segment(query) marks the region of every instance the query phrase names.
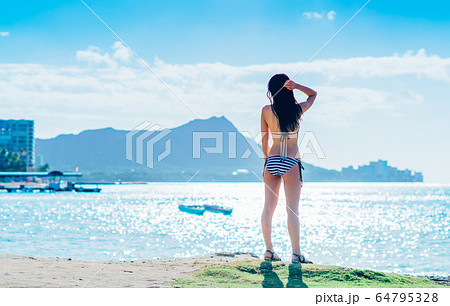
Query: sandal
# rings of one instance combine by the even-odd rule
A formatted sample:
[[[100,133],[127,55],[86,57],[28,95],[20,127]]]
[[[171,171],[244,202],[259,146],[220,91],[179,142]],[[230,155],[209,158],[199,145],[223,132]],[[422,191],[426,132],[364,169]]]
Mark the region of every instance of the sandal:
[[[314,262],[307,260],[306,260],[305,256],[301,254],[292,253],[292,255],[296,257],[295,259],[292,259],[292,263],[302,263],[311,264]]]
[[[281,259],[277,256],[276,258],[275,255],[276,255],[275,252],[268,250],[264,251],[267,252],[271,254],[271,256],[264,256],[264,260],[273,261],[281,261]]]

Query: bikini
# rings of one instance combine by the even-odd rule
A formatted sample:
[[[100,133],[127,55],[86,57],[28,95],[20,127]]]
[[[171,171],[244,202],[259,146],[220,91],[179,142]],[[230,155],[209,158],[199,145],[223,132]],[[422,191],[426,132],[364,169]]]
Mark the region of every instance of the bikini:
[[[273,137],[280,136],[281,148],[280,155],[274,155],[270,156],[266,159],[265,166],[270,173],[275,176],[281,176],[285,174],[291,167],[298,163],[300,176],[300,181],[303,182],[302,177],[302,169],[305,170],[300,160],[298,159],[287,156],[287,140],[290,139],[290,136],[297,135],[298,131],[296,132],[272,132]]]

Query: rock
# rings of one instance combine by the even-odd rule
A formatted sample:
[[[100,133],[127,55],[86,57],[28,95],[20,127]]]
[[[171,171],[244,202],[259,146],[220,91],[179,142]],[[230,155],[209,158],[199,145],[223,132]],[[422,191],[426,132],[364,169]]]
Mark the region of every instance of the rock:
[[[232,257],[235,257],[235,254],[233,253],[215,253],[216,256]]]

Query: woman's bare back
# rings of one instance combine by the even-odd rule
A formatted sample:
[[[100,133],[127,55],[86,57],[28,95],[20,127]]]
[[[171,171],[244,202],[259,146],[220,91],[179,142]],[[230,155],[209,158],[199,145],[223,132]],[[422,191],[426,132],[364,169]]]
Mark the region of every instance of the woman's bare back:
[[[275,115],[272,110],[271,105],[266,105],[263,109],[262,115],[266,122],[269,130],[272,135],[273,144],[269,152],[269,156],[277,155],[281,155],[282,151],[281,135],[282,131],[280,131],[278,119]],[[287,136],[287,149],[286,156],[295,158],[300,159],[300,156],[298,148],[298,129],[295,131],[291,131]]]

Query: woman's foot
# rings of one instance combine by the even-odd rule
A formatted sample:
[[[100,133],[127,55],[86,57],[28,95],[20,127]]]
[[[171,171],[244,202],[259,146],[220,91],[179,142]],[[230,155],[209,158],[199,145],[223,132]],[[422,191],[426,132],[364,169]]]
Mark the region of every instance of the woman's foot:
[[[276,261],[281,261],[281,260],[276,253],[270,250],[266,250],[265,255],[264,253],[264,258],[265,260]]]
[[[312,264],[313,262],[306,259],[304,255],[300,254],[292,253],[292,263],[299,263]]]

